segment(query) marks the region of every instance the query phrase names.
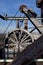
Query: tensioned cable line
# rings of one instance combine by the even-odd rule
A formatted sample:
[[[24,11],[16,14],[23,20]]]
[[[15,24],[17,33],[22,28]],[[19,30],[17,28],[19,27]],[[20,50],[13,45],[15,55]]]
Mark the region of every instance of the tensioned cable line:
[[[11,23],[12,23],[13,19],[12,19],[5,30],[3,34],[5,34]],[[6,62],[6,58],[4,56],[4,65],[8,64]],[[14,17],[16,16],[19,10],[18,9]],[[8,54],[8,50],[7,48],[7,52]],[[4,36],[3,40],[5,38]],[[2,47],[5,48],[5,47],[6,46]]]
[[[13,19],[12,19],[5,30],[3,34],[5,34],[10,25],[12,23]],[[18,9],[14,16],[14,18],[17,14],[19,10]],[[4,41],[5,37],[5,35],[4,36],[2,41]],[[3,49],[5,47],[4,45]]]
[[[11,24],[13,20],[14,19],[12,19],[5,30],[3,33],[4,34],[5,34],[7,30]],[[14,18],[17,14],[19,10],[18,9],[14,16]],[[5,36],[4,36],[2,42],[4,40]]]
[[[5,33],[12,22],[14,20],[12,19],[8,25],[4,32]],[[19,10],[18,9],[14,17],[16,16]]]

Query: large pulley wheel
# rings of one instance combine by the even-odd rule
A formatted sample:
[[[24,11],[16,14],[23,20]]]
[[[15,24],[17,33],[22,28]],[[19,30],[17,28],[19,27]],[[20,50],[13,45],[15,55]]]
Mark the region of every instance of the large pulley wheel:
[[[30,45],[30,43],[31,45],[33,41],[34,41],[31,35],[27,30],[23,29],[20,29],[18,28],[13,31],[8,33],[6,36],[5,43],[7,47],[8,45],[8,48],[12,47],[12,50],[13,48],[16,52],[21,51],[26,48],[26,46]]]

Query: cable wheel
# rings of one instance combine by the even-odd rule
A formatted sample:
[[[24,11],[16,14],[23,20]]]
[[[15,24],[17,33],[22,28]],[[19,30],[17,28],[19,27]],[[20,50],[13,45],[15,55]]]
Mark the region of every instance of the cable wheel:
[[[9,49],[10,47],[14,49],[16,52],[16,53],[21,51],[25,49],[28,45],[32,44],[33,40],[34,41],[30,33],[24,29],[20,29],[18,28],[14,30],[15,31],[9,32],[6,36],[5,41],[6,47],[7,45]]]

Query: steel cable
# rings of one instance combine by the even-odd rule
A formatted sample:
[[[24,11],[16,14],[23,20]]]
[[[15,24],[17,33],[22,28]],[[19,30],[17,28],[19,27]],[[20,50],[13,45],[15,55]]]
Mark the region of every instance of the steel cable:
[[[11,23],[12,23],[13,19],[12,19],[5,30],[3,34],[5,34]],[[4,65],[8,64],[6,63],[6,59],[4,55]],[[14,17],[16,16],[19,10],[18,9]],[[5,43],[2,49],[4,49],[6,45]],[[4,42],[5,37],[4,35],[3,40]],[[5,56],[5,52],[4,50],[4,54]],[[6,49],[8,50],[8,48]],[[8,51],[6,52],[8,53]]]

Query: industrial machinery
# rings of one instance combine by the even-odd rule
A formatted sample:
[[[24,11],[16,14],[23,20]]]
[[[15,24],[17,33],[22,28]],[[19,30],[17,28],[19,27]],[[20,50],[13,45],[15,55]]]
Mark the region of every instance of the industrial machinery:
[[[14,18],[13,17],[14,21],[16,19],[17,20],[16,29],[9,32],[8,33],[7,35],[6,33],[5,42],[4,40],[5,44],[1,47],[0,48],[6,47],[5,48],[6,50],[5,51],[9,49],[12,49],[12,47],[15,52],[16,55],[18,53],[25,49],[28,45],[32,44],[33,41],[34,43],[34,39],[32,35],[32,33],[31,35],[28,31],[28,18],[24,17],[25,18],[20,17],[22,18],[16,18],[18,17]],[[24,21],[24,28],[21,28],[19,27],[20,23],[19,25],[19,20],[23,20],[22,24]],[[10,19],[11,21],[11,18],[7,17],[4,17],[0,15],[1,18],[5,20],[9,20]],[[8,54],[9,53],[8,56],[9,56],[10,53],[9,52],[8,50]],[[32,32],[31,30],[30,32]],[[13,57],[12,56],[12,58],[13,58]]]
[[[34,60],[37,59],[40,55],[43,54],[43,26],[42,23],[39,23],[39,20],[37,19],[38,17],[37,17],[37,14],[32,9],[28,9],[26,5],[22,5],[20,6],[19,10],[21,13],[25,14],[26,17],[8,17],[8,16],[2,16],[2,15],[0,15],[0,18],[4,20],[16,20],[17,21],[17,24],[16,24],[16,29],[15,29],[7,33],[5,37],[5,40],[4,40],[5,44],[4,45],[0,46],[0,49],[2,49],[3,47],[5,53],[6,53],[4,58],[6,63],[6,59],[9,59],[10,58],[18,57],[16,58],[16,61],[13,61],[11,65],[19,65],[20,64],[20,65],[30,65],[32,61],[33,62]],[[28,30],[28,20],[33,24],[34,28],[31,31]],[[43,1],[40,0],[37,0],[37,7],[39,7],[40,8],[41,7],[41,2],[43,2]],[[39,35],[34,35],[32,32],[35,30],[37,30]],[[11,55],[9,55],[10,53],[9,51],[10,49],[13,49],[12,53],[13,52],[13,54],[16,55],[14,56],[11,54]],[[20,26],[19,22],[21,22],[22,21],[22,23],[24,23],[24,27],[22,28]],[[40,19],[43,20],[43,18]],[[43,7],[42,7],[43,10]],[[39,40],[41,40],[39,41]],[[42,16],[43,17],[43,16]],[[43,22],[43,21],[42,21]],[[11,55],[12,55],[12,56]]]
[[[43,55],[43,29],[42,27],[41,29],[37,27],[43,26],[43,25],[38,22],[38,21],[34,16],[34,14],[33,16],[30,9],[29,11],[25,5],[21,5],[19,9],[20,11],[20,12],[24,13],[35,27],[38,31],[40,35],[41,33],[41,36],[35,41],[30,45],[29,45],[24,49],[26,50],[24,50],[20,53],[17,55],[17,57],[16,61],[14,61],[10,64],[13,65],[20,65],[18,64],[23,65],[30,65],[32,61],[33,61],[38,58],[42,53]],[[39,42],[39,40],[40,40],[40,41]]]

